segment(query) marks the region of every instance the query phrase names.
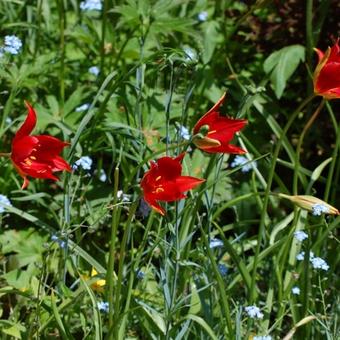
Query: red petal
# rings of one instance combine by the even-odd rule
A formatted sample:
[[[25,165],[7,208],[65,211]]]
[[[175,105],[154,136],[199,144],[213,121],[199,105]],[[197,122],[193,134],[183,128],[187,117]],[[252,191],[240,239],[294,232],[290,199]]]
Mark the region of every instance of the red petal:
[[[194,134],[200,133],[199,132],[200,128],[205,125],[209,125],[209,128],[217,119],[219,115],[218,112],[212,112],[208,111],[203,117],[202,116],[199,120],[195,125],[193,130]]]
[[[47,135],[36,135],[38,136],[33,136],[38,139],[40,144],[39,149],[40,152],[44,152],[46,151],[50,153],[57,154],[58,154],[62,151],[64,147],[65,147],[71,144],[60,140],[57,138]]]
[[[25,104],[28,110],[28,113],[26,118],[23,124],[19,129],[16,134],[14,138],[14,140],[17,140],[25,136],[27,136],[31,133],[34,128],[35,127],[37,118],[36,117],[36,113],[35,111],[28,102],[25,101]]]
[[[157,201],[148,195],[144,195],[144,199],[151,207],[152,208],[158,212],[162,215],[164,216],[165,214],[165,209],[162,208],[157,202]]]
[[[205,125],[209,125],[216,120],[219,115],[219,109],[221,105],[224,101],[226,96],[226,93],[224,93],[220,99],[217,102],[208,112],[203,115],[195,125],[194,129],[194,133],[197,134],[202,126]]]
[[[194,188],[204,182],[205,182],[205,180],[189,176],[181,176],[176,179],[176,185],[178,186],[178,190],[182,192],[185,192]]]
[[[219,147],[215,147],[204,149],[205,152],[212,153],[222,153],[239,154],[243,154],[247,152],[241,148],[234,145],[228,144],[227,145],[223,145]]]
[[[18,164],[19,163],[24,160],[32,154],[33,150],[33,149],[37,149],[37,146],[39,142],[37,138],[33,136],[23,136],[22,138],[18,139],[14,138],[13,142],[12,143],[12,148],[11,157],[14,162]]]
[[[24,181],[22,185],[21,189],[25,189],[29,184],[29,180],[28,180],[27,176],[23,176]]]
[[[158,176],[162,176],[162,178],[168,180],[172,180],[181,175],[182,167],[179,160],[171,158],[166,156],[159,159],[158,159],[157,163],[158,167],[156,175]],[[180,155],[180,157],[184,157],[184,155]]]
[[[61,157],[59,156],[57,156],[52,159],[53,165],[52,171],[55,172],[66,170],[66,171],[71,172],[71,168],[69,164]]]
[[[332,89],[340,88],[340,63],[336,63],[332,62],[333,63],[327,63],[321,70],[315,84],[316,92],[322,94],[322,92]]]

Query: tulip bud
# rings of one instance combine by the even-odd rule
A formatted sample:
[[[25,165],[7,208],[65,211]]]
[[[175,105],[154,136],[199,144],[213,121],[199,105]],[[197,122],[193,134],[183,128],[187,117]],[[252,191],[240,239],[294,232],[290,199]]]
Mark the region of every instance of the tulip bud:
[[[278,195],[289,200],[301,208],[306,210],[312,212],[312,214],[318,216],[322,214],[323,213],[333,215],[339,215],[339,210],[320,199],[309,195],[287,195],[279,193]]]

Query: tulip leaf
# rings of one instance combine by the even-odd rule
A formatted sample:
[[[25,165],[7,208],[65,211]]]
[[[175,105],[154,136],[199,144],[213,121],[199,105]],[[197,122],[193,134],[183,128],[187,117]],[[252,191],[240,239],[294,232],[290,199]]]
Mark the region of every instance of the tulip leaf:
[[[305,60],[305,48],[301,45],[292,45],[283,48],[273,53],[265,60],[264,65],[264,71],[268,74],[270,74],[270,80],[277,98],[281,97],[284,91],[287,82],[297,68],[300,62]]]

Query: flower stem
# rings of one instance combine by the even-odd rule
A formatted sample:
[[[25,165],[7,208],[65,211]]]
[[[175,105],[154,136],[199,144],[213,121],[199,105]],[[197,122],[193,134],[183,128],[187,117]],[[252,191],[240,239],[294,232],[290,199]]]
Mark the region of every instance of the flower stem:
[[[11,153],[0,153],[0,157],[10,157],[11,155]]]
[[[113,322],[114,317],[113,302],[113,278],[114,264],[115,246],[118,226],[119,220],[119,215],[120,209],[117,204],[118,198],[117,196],[119,180],[119,169],[120,168],[116,167],[114,173],[114,179],[113,202],[113,207],[111,229],[111,234],[110,247],[109,254],[108,267],[106,275],[107,289],[107,300],[109,304],[109,329],[111,329]],[[117,311],[114,312],[117,313]]]
[[[296,155],[294,171],[293,184],[293,194],[296,195],[298,194],[298,174],[300,163],[300,156],[302,144],[304,139],[305,135],[321,111],[325,103],[325,99],[324,101],[323,99],[317,108],[304,127],[300,135],[297,146],[296,151]]]

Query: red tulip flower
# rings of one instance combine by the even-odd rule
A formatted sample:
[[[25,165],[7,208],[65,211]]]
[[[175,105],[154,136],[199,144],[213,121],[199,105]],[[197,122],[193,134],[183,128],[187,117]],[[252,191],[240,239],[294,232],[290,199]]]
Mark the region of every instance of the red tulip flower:
[[[181,176],[182,168],[181,162],[185,154],[184,152],[175,158],[167,157],[163,157],[157,160],[156,162],[152,161],[150,170],[146,172],[141,182],[141,186],[143,190],[145,200],[151,207],[162,215],[165,216],[165,211],[158,203],[158,201],[170,202],[179,200],[186,197],[185,192],[195,187],[205,181],[201,179],[188,176]]]
[[[55,181],[59,179],[52,173],[65,170],[70,172],[71,170],[70,166],[59,154],[65,146],[69,145],[69,143],[63,142],[56,138],[48,135],[39,135],[35,136],[30,134],[34,128],[37,120],[36,113],[29,103],[25,102],[28,110],[28,114],[25,121],[16,134],[12,142],[12,146],[11,159],[15,167],[24,180],[22,187],[22,189],[26,188],[29,183],[28,176],[36,178],[51,179]]]
[[[221,153],[242,154],[247,152],[241,148],[231,144],[229,144],[233,138],[235,133],[241,130],[247,122],[247,120],[241,119],[236,119],[220,116],[219,110],[221,105],[224,101],[226,94],[226,92],[218,101],[195,125],[193,131],[195,136],[193,140],[194,144],[199,148],[209,153]]]
[[[322,96],[326,99],[331,99],[340,98],[340,55],[339,38],[332,48],[329,47],[325,53],[324,53],[318,49],[315,49],[318,55],[319,61],[314,73],[313,81],[314,83],[314,93],[318,95]]]

